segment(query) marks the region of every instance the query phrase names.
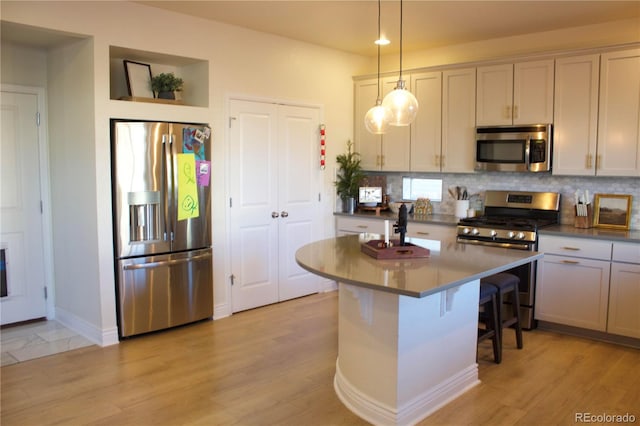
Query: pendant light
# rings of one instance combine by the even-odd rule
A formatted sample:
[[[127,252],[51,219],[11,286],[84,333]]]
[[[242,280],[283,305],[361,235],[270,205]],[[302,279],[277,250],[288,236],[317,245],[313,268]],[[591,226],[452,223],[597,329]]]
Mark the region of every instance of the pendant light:
[[[365,126],[368,131],[373,134],[384,134],[386,131],[391,118],[391,111],[387,108],[383,106],[380,96],[380,60],[381,32],[380,27],[381,11],[380,0],[378,0],[378,39],[376,40],[377,48],[377,94],[376,105],[368,110],[364,118]]]
[[[396,88],[386,95],[381,105],[390,110],[392,118],[389,124],[393,126],[409,126],[414,120],[418,111],[418,102],[414,95],[405,87],[405,82],[402,78],[402,43],[403,21],[403,1],[400,0],[400,68],[399,79],[397,83]]]

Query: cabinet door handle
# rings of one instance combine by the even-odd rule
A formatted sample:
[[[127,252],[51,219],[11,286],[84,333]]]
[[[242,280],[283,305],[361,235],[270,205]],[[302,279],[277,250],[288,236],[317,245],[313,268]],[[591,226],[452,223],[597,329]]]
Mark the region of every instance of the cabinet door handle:
[[[440,165],[440,155],[436,154],[435,157],[435,166],[439,167]]]
[[[573,265],[581,263],[578,261],[566,260],[562,260],[562,263],[567,264],[573,264]]]
[[[587,154],[585,159],[586,161],[586,168],[589,169],[592,167],[592,154]]]
[[[357,227],[362,229],[366,229],[369,227],[366,225],[357,225]]]
[[[280,215],[282,215],[280,216],[284,218],[288,217],[288,212],[286,211],[282,211]]]
[[[516,104],[513,108],[513,118],[515,119],[519,118],[518,115],[518,107]]]
[[[445,157],[446,156],[442,155],[440,161],[440,166],[443,167],[444,167],[445,163]]]
[[[595,166],[596,170],[601,169],[601,163],[602,161],[601,154],[598,154],[596,157],[596,162]]]
[[[384,166],[385,164],[385,156],[383,155],[381,155],[381,164],[379,165]]]
[[[418,235],[430,235],[430,233],[428,232],[423,231],[419,231],[415,233]]]
[[[279,213],[274,211],[274,212],[271,213],[271,217],[274,218],[274,219],[279,217]]]
[[[561,248],[564,250],[574,251],[578,251],[582,250],[580,248],[572,247],[570,247],[566,246]]]

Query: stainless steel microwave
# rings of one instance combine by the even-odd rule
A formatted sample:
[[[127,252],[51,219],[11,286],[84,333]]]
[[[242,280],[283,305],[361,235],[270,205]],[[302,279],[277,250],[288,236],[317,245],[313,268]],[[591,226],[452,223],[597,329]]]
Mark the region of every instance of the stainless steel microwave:
[[[551,170],[552,164],[552,124],[537,124],[535,125],[476,127],[476,160],[475,171],[539,172],[547,172]]]

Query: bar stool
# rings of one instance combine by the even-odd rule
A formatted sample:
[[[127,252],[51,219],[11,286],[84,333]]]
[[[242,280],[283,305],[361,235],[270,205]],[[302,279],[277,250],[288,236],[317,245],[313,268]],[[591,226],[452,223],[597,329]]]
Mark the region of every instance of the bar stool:
[[[480,283],[479,307],[483,307],[483,311],[479,316],[479,321],[486,323],[484,328],[478,327],[478,345],[482,340],[491,339],[493,346],[494,362],[498,364],[501,363],[502,351],[502,347],[500,338],[498,313],[499,307],[497,300],[498,290],[494,285]]]
[[[498,291],[497,297],[498,303],[498,323],[502,325],[499,327],[500,341],[503,342],[503,328],[514,326],[517,344],[517,349],[523,349],[523,344],[522,329],[520,321],[519,296],[519,286],[520,280],[518,276],[510,273],[498,273],[485,278],[481,279],[481,284],[489,284],[495,287]],[[505,298],[510,292],[512,294],[511,299],[512,312],[510,317],[503,318],[503,305]]]

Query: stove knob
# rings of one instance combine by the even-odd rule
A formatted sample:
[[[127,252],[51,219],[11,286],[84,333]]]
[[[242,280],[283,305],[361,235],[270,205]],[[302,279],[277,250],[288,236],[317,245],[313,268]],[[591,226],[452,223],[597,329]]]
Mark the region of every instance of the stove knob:
[[[522,240],[523,239],[525,238],[525,234],[522,232],[518,232],[517,237],[517,238]]]
[[[512,239],[514,239],[516,237],[516,233],[512,231],[509,231],[508,233],[508,237]]]
[[[476,228],[473,228],[471,232],[473,235],[477,235],[481,232]]]
[[[462,229],[462,233],[465,234],[465,235],[470,233],[470,229],[467,227],[466,227]]]
[[[494,237],[497,235],[497,231],[495,230],[491,230],[490,233],[491,236]]]

